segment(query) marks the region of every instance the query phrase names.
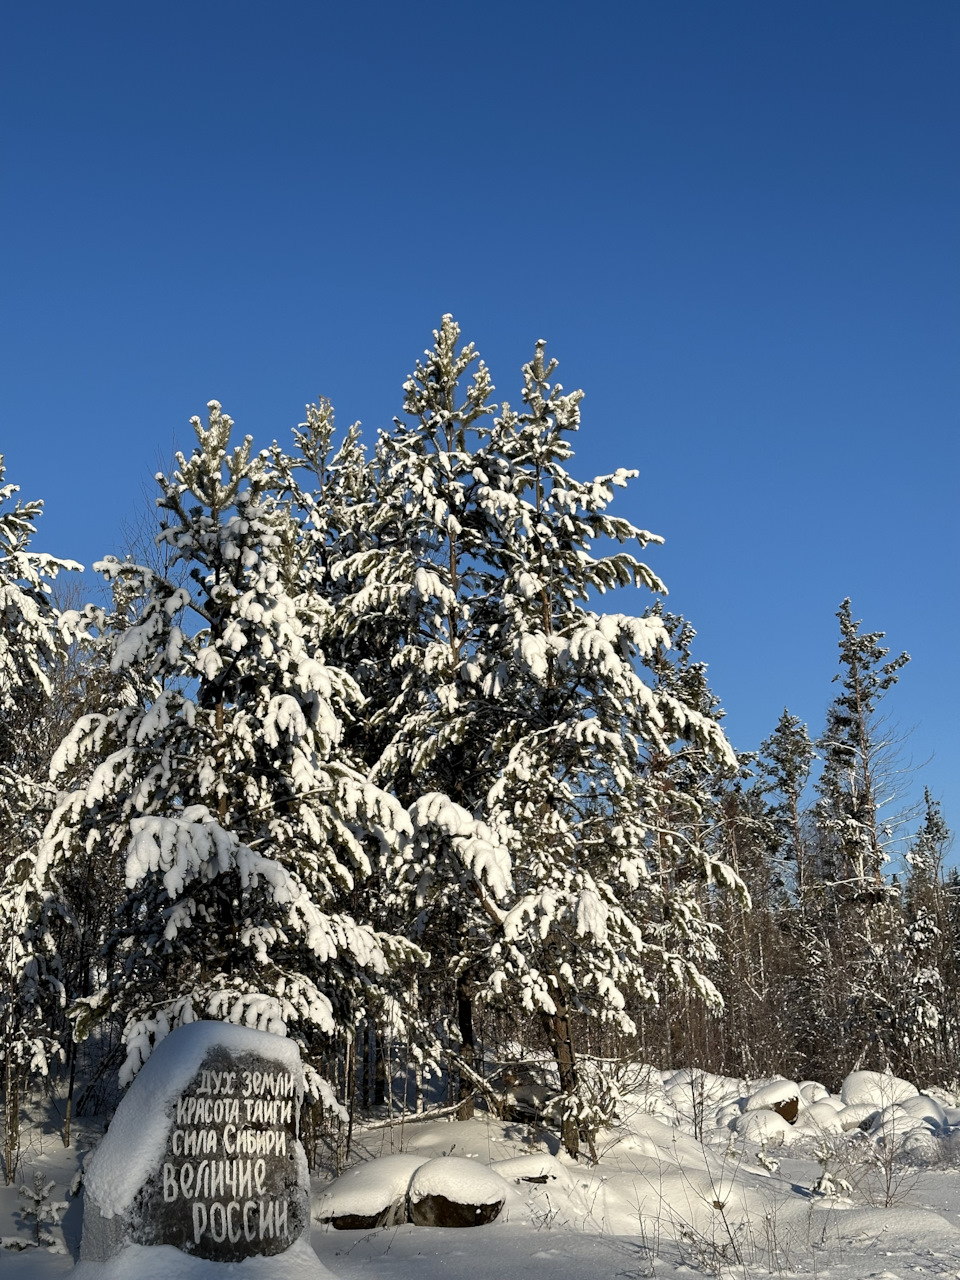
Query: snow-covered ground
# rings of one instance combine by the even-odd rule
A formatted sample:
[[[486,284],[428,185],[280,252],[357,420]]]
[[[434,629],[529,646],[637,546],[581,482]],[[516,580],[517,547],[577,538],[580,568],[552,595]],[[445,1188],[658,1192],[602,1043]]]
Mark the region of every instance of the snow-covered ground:
[[[624,1101],[622,1123],[600,1136],[597,1165],[572,1162],[560,1153],[555,1139],[524,1124],[499,1122],[483,1115],[467,1123],[427,1120],[368,1130],[354,1153],[375,1162],[338,1183],[314,1183],[312,1247],[331,1275],[349,1280],[388,1277],[404,1280],[485,1280],[496,1275],[515,1280],[573,1280],[705,1274],[807,1275],[837,1280],[960,1276],[960,1113],[954,1096],[939,1089],[923,1095],[893,1078],[855,1072],[836,1096],[811,1082],[763,1081],[752,1084],[688,1070],[650,1073]],[[376,1211],[409,1188],[419,1165],[450,1156],[448,1187],[473,1186],[485,1204],[502,1178],[506,1203],[497,1220],[480,1228],[446,1229],[405,1224],[372,1230],[336,1230],[318,1220],[342,1212]],[[25,1135],[20,1182],[54,1182],[50,1200],[64,1200],[81,1157],[99,1141],[97,1125],[82,1126],[76,1148],[64,1149],[52,1127],[37,1124]],[[50,1280],[71,1273],[82,1223],[81,1201],[73,1198],[53,1236],[64,1238],[65,1253],[33,1248],[0,1251],[2,1280]],[[159,1273],[173,1280],[232,1274],[249,1279],[294,1280],[308,1270],[292,1255],[228,1267],[201,1264],[171,1250]],[[23,1202],[14,1187],[0,1189],[0,1238],[27,1241],[27,1227],[15,1217]],[[445,1186],[443,1164],[424,1171],[419,1180],[430,1191]],[[376,1164],[380,1156],[407,1156]]]

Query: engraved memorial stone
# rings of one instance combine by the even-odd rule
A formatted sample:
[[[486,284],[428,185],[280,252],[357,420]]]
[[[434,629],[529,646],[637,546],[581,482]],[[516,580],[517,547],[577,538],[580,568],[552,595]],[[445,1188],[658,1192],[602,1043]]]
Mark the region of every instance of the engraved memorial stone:
[[[305,1157],[297,1136],[304,1083],[299,1053],[294,1043],[269,1034],[219,1023],[205,1022],[180,1027],[159,1044],[124,1097],[97,1153],[89,1163],[85,1183],[85,1221],[81,1259],[105,1260],[127,1245],[169,1246],[210,1262],[238,1262],[250,1257],[278,1255],[290,1249],[309,1225],[309,1180]]]

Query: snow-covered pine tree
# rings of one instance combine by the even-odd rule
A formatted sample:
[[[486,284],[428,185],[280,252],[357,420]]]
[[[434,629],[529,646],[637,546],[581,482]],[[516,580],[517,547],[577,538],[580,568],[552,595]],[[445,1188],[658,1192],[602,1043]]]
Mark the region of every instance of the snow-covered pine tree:
[[[960,973],[958,969],[958,934],[946,882],[945,862],[953,837],[943,817],[940,804],[925,787],[922,823],[906,853],[907,873],[903,889],[905,973],[899,1009],[900,1050],[913,1078],[955,1079],[960,1049],[957,1032],[960,1013]]]
[[[377,544],[371,528],[371,513],[376,511],[372,470],[355,422],[335,444],[334,411],[328,400],[307,405],[306,420],[295,429],[293,454],[274,444],[269,457],[280,483],[280,493],[297,514],[297,539],[284,554],[306,597],[313,595],[320,604],[323,648],[328,660],[356,680],[368,693],[361,705],[354,705],[342,725],[341,750],[368,768],[375,765],[390,737],[390,724],[381,717],[400,684],[391,669],[391,660],[402,644],[402,628],[375,610],[356,612],[347,607],[356,585],[339,567]],[[358,1073],[363,1080],[363,1101],[385,1102],[390,1073],[385,1058],[385,1040],[401,1041],[416,1063],[417,1079],[423,1077],[423,1042],[430,1041],[436,1049],[419,996],[431,976],[417,965],[412,973],[408,966],[398,966],[365,989],[365,1003],[354,1008],[355,1023],[344,1022],[341,1042],[330,1047],[339,1062],[344,1104],[354,1096]],[[388,904],[391,873],[382,854],[367,877],[359,877],[345,901],[353,914],[388,932],[407,924]],[[369,575],[369,586],[376,590],[374,574]]]
[[[500,525],[496,630],[489,624],[477,648],[496,675],[491,693],[503,723],[492,743],[496,772],[487,799],[492,827],[504,831],[512,859],[514,889],[501,940],[495,940],[484,995],[495,991],[540,1014],[557,1064],[565,1105],[564,1141],[570,1151],[595,1128],[610,1097],[612,1081],[600,1079],[600,1098],[587,1096],[577,1071],[577,1044],[590,1020],[632,1035],[638,1006],[656,997],[664,972],[676,987],[716,1000],[702,962],[713,954],[712,932],[694,886],[711,880],[739,884],[727,864],[715,860],[697,825],[702,799],[692,782],[670,813],[664,806],[661,765],[670,756],[678,763],[700,753],[719,769],[736,767],[713,707],[703,702],[702,670],[680,662],[671,676],[644,677],[644,668],[671,645],[670,627],[655,609],[633,614],[599,613],[588,607],[594,597],[623,585],[659,592],[663,586],[648,567],[625,550],[597,554],[597,541],[644,547],[660,539],[607,511],[615,492],[635,474],[625,470],[582,483],[569,474],[573,434],[579,429],[581,393],[551,382],[556,369],[541,341],[523,371],[522,412],[504,404],[491,445],[507,464],[479,494]]]
[[[717,978],[724,953],[718,950],[723,928],[750,906],[742,893],[724,904],[711,904],[710,877],[704,877],[700,862],[705,853],[736,868],[737,850],[728,816],[728,789],[737,784],[737,774],[697,735],[678,723],[665,748],[648,750],[645,769],[656,804],[657,818],[650,847],[652,864],[662,898],[662,931],[669,932],[674,921],[693,919],[698,926],[677,937],[675,943],[696,968]],[[642,1045],[645,1055],[656,1057],[659,1053],[669,1064],[693,1062],[718,1065],[709,1026],[717,1001],[700,999],[696,989],[676,982],[668,967],[656,979],[656,1009],[642,1012]],[[666,635],[641,662],[658,697],[667,697],[719,726],[724,714],[718,698],[708,684],[706,664],[693,659],[696,631],[685,618],[667,611],[659,601],[646,611],[650,617],[661,619]]]
[[[952,834],[943,817],[941,804],[931,793],[929,788],[924,787],[923,822],[916,834],[906,855],[906,860],[918,888],[941,883],[945,874],[945,861],[953,840]]]
[[[9,1184],[13,1178],[19,1119],[19,1096],[27,1076],[45,1077],[63,1049],[55,1031],[56,1012],[63,999],[62,975],[53,933],[56,920],[69,914],[61,897],[47,890],[37,872],[36,844],[54,798],[47,780],[50,730],[56,719],[53,700],[55,678],[65,656],[50,584],[61,570],[81,568],[76,563],[29,550],[43,503],[17,500],[18,486],[4,482],[5,469],[0,456],[0,626],[0,978],[0,1044],[5,1113],[4,1173]]]
[[[491,424],[490,377],[482,361],[463,385],[477,358],[472,345],[458,350],[459,329],[448,315],[404,389],[406,420],[380,436],[373,463],[376,484],[368,512],[369,545],[335,568],[356,589],[343,605],[353,628],[378,626],[396,639],[390,674],[372,723],[390,735],[376,771],[409,806],[415,832],[405,870],[422,937],[447,960],[456,985],[456,1026],[468,1079],[476,999],[540,1018],[561,1077],[566,1147],[574,1152],[591,1119],[577,1073],[576,1024],[584,1015],[634,1032],[629,1004],[652,998],[661,972],[714,998],[716,994],[689,955],[710,930],[692,899],[665,905],[666,891],[653,866],[658,840],[669,858],[683,857],[701,878],[737,879],[683,832],[660,825],[660,798],[650,762],[693,740],[721,766],[734,767],[732,753],[715,719],[640,677],[637,664],[670,639],[661,617],[596,613],[587,607],[592,594],[631,584],[658,591],[662,586],[648,568],[626,551],[594,555],[596,540],[649,543],[654,537],[606,511],[627,470],[582,484],[566,471],[582,393],[563,394],[540,343],[525,370],[521,413],[506,404]]]
[[[59,747],[53,772],[68,787],[48,826],[41,856],[49,873],[94,847],[125,866],[127,898],[105,955],[107,981],[77,1009],[80,1033],[96,1018],[115,1017],[122,1022],[126,1056],[121,1079],[130,1080],[156,1041],[179,1023],[205,1017],[249,1025],[298,1038],[310,1061],[371,980],[408,948],[341,910],[342,901],[381,844],[397,849],[410,833],[405,811],[357,770],[340,745],[342,725],[360,696],[351,678],[325,663],[319,644],[326,606],[286,573],[296,536],[266,458],[252,456],[250,438],[230,448],[231,420],[211,401],[207,426],[193,418],[198,444],[189,458],[179,454],[173,476],[158,476],[165,527],[161,535],[187,573],[182,585],[135,563],[109,559],[98,565],[109,581],[121,583],[136,612],[129,625],[107,635],[113,671],[128,674],[127,695],[109,710],[81,717]],[[94,630],[104,619],[90,609],[87,624]],[[314,1073],[314,1089],[329,1098],[329,1091]]]
[[[750,1004],[762,991],[763,1021],[748,1038],[748,1046],[761,1052],[751,1071],[755,1075],[780,1071],[809,1074],[810,1064],[822,1052],[812,1028],[819,1025],[820,980],[831,981],[816,961],[821,949],[807,909],[809,877],[804,796],[815,754],[807,727],[785,708],[773,732],[761,745],[756,767],[757,779],[745,794],[762,832],[757,869],[745,873],[756,911],[750,920],[744,922],[745,945],[757,958],[748,982],[733,982],[729,1002]]]
[[[294,432],[295,450],[291,455],[275,444],[270,452],[271,464],[279,480],[279,492],[296,514],[296,540],[285,553],[290,572],[302,583],[303,594],[316,597],[325,625],[322,631],[324,650],[331,662],[370,688],[372,696],[344,722],[342,741],[349,751],[355,749],[372,765],[379,757],[371,720],[378,707],[390,701],[391,678],[389,664],[399,644],[399,633],[382,614],[353,611],[345,606],[355,592],[355,584],[340,567],[375,544],[371,529],[371,513],[377,509],[372,468],[360,439],[359,423],[353,423],[337,446],[334,442],[334,411],[328,400],[307,406],[306,420]],[[376,590],[372,574],[369,587]]]
[[[819,932],[824,944],[823,965],[837,977],[824,992],[833,1011],[822,1031],[830,1039],[846,1033],[860,1061],[887,1066],[893,1049],[887,1031],[896,997],[885,961],[893,956],[900,925],[899,896],[885,876],[890,835],[880,813],[891,797],[883,793],[884,768],[891,746],[879,720],[879,705],[910,659],[906,652],[887,662],[890,650],[881,644],[884,632],[862,633],[847,598],[839,606],[841,670],[834,677],[842,689],[828,709],[826,727],[816,746],[824,764],[816,786],[818,797],[814,812],[817,842],[818,876],[821,883]]]
[[[807,884],[806,836],[804,830],[803,797],[807,787],[816,753],[805,724],[785,708],[773,732],[761,745],[761,758],[769,789],[778,798],[774,806],[774,814],[785,856],[794,863],[795,890],[798,901],[802,903]]]
[[[898,681],[900,671],[910,660],[907,652],[888,662],[889,648],[881,646],[884,632],[860,634],[861,622],[853,619],[849,597],[843,601],[837,614],[840,624],[840,671],[832,679],[841,682],[841,691],[828,709],[826,728],[818,744],[824,767],[818,785],[817,823],[822,836],[826,836],[834,864],[836,880],[844,882],[853,897],[866,893],[868,901],[876,888],[883,885],[883,870],[888,860],[880,811],[889,798],[879,793],[883,761],[890,747],[880,732],[877,720],[879,704],[886,692]]]
[[[420,892],[444,903],[444,911],[422,912],[419,923],[436,961],[430,974],[420,974],[421,998],[429,1002],[428,984],[447,971],[456,989],[447,1018],[448,1035],[456,1041],[462,1117],[471,1114],[474,1083],[473,953],[481,948],[493,902],[508,878],[508,858],[482,820],[483,800],[490,776],[476,765],[491,735],[489,703],[463,674],[477,650],[478,612],[497,590],[497,576],[488,559],[497,531],[477,502],[475,461],[489,435],[490,374],[471,346],[457,350],[458,327],[445,316],[434,345],[404,385],[406,421],[395,420],[394,431],[381,433],[367,476],[369,488],[353,527],[362,531],[334,568],[334,580],[351,590],[341,609],[339,653],[368,695],[368,712],[363,719],[364,757],[410,809],[416,830]],[[398,920],[410,917],[410,902],[393,895],[383,905]],[[440,1048],[428,1039],[428,1054]]]

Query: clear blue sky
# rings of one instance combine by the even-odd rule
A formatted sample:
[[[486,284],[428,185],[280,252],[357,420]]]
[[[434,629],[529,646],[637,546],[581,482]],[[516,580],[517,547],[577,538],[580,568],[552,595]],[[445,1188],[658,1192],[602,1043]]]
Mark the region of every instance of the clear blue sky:
[[[634,465],[642,472],[619,509],[668,540],[648,558],[671,587],[670,606],[692,619],[735,745],[748,749],[769,733],[785,704],[819,730],[836,666],[836,607],[849,594],[857,616],[915,657],[887,702],[890,715],[914,732],[909,750],[954,826],[958,826],[958,411],[960,384],[960,6],[953,0],[664,1],[608,3],[259,2],[53,3],[8,6],[0,39],[3,449],[11,479],[48,504],[36,547],[87,561],[122,549],[122,525],[142,508],[141,487],[174,446],[190,446],[189,417],[213,397],[261,444],[285,435],[318,393],[333,398],[341,424],[360,417],[371,432],[400,409],[400,384],[444,311],[452,311],[490,364],[500,394],[516,400],[520,365],[544,336],[568,386],[585,387],[580,474]]]

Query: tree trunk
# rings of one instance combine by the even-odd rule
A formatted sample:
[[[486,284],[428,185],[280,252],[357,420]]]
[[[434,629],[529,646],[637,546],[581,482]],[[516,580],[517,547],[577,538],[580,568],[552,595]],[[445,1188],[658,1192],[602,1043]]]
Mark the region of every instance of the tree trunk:
[[[379,1029],[374,1028],[372,1050],[374,1057],[375,1078],[374,1093],[374,1106],[384,1106],[386,1099],[386,1068],[383,1036]]]
[[[418,1054],[413,1054],[414,1101],[414,1108],[417,1115],[422,1114],[424,1109],[423,1082],[423,1068],[422,1057]],[[414,973],[412,983],[412,995],[414,1007],[419,1008],[420,1002],[419,985],[417,975]],[[412,1046],[408,1043],[407,1051],[409,1060]]]
[[[362,1104],[364,1111],[369,1110],[371,1103],[371,1088],[370,1053],[370,1026],[368,1021],[364,1028],[362,1050]]]
[[[458,974],[456,994],[458,1027],[461,1041],[460,1056],[464,1066],[473,1071],[475,1064],[475,1040],[473,1022],[473,1003],[471,985],[467,973]],[[471,1076],[466,1072],[460,1072],[458,1093],[459,1103],[457,1114],[457,1120],[468,1120],[473,1118],[475,1109],[475,1091]]]
[[[69,1049],[70,1055],[68,1087],[65,1106],[65,1112],[62,1139],[64,1148],[69,1148],[71,1141],[71,1126],[76,1074],[77,1044],[72,1038]]]
[[[556,1001],[556,1013],[544,1015],[544,1025],[557,1065],[564,1112],[561,1124],[561,1137],[567,1153],[573,1158],[577,1158],[580,1144],[579,1125],[574,1113],[576,1106],[578,1080],[572,1030],[568,1008],[558,983]]]
[[[352,1145],[357,1091],[356,1083],[357,1057],[356,1035],[352,1027],[347,1034],[346,1057],[344,1072],[344,1092],[343,1105],[347,1108],[348,1117],[345,1147],[341,1149],[338,1144],[337,1171],[338,1177],[349,1160]]]
[[[13,1069],[12,1054],[8,1051],[5,1074],[5,1130],[4,1157],[6,1186],[14,1181],[16,1163],[19,1152],[19,1131],[20,1127],[19,1110],[19,1080]]]

